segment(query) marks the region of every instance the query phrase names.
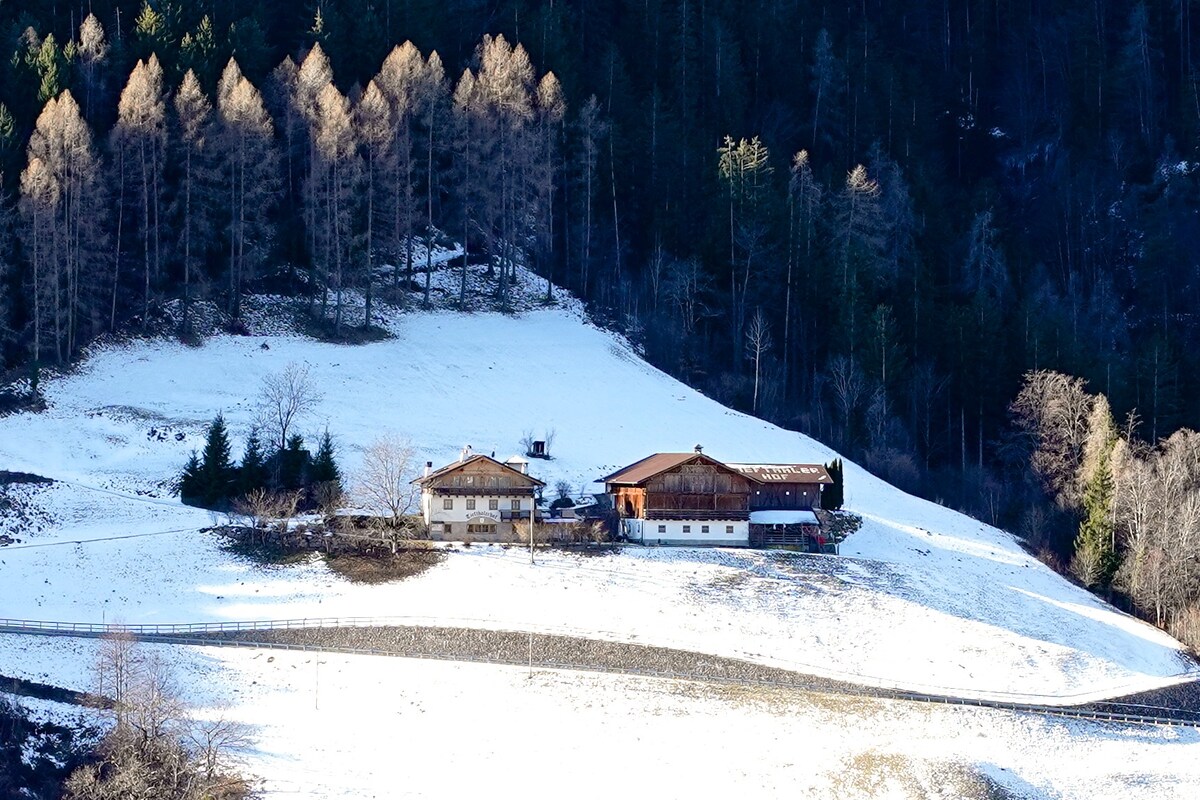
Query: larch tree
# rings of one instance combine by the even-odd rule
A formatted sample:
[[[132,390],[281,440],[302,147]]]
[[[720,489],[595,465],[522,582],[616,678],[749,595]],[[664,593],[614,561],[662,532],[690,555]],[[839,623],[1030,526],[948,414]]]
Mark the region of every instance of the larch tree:
[[[494,37],[485,35],[476,52],[479,63],[476,85],[481,117],[488,123],[486,141],[493,153],[482,161],[486,171],[483,180],[485,191],[482,205],[484,234],[488,237],[490,254],[499,257],[499,278],[496,291],[497,300],[503,308],[509,301],[510,286],[515,270],[515,249],[517,242],[526,238],[530,222],[528,194],[525,190],[531,157],[534,151],[529,133],[533,118],[533,67],[524,48],[520,44],[513,48],[501,34]]]
[[[232,58],[221,79],[218,100],[219,133],[223,192],[228,201],[226,234],[228,251],[228,311],[235,319],[240,318],[242,293],[246,283],[254,278],[257,270],[269,251],[271,239],[268,214],[277,194],[278,155],[275,149],[273,126],[259,91],[240,72]]]
[[[411,282],[414,267],[412,250],[415,221],[417,213],[415,177],[416,163],[414,152],[414,118],[417,113],[418,94],[425,69],[425,62],[418,49],[410,42],[406,41],[388,54],[375,81],[391,104],[394,120],[392,150],[394,157],[394,173],[388,184],[392,187],[392,196],[389,207],[392,217],[392,227],[388,238],[392,253],[394,279],[398,280],[402,256],[406,279]]]
[[[60,364],[72,359],[83,342],[96,332],[103,239],[103,196],[99,178],[100,161],[93,144],[92,134],[69,90],[48,101],[38,118],[27,149],[28,165],[21,178],[21,230],[23,247],[30,253],[34,303],[34,361],[49,351]]]
[[[106,76],[105,68],[110,50],[103,27],[95,14],[89,13],[80,26],[77,52],[84,117],[94,124],[96,119],[98,104],[103,101]]]
[[[458,302],[460,310],[466,310],[467,277],[472,229],[478,230],[480,226],[479,176],[482,171],[483,139],[482,122],[477,99],[477,83],[474,75],[469,69],[465,69],[456,86],[453,97],[455,190],[460,211],[463,254],[461,261],[460,281]]]
[[[772,168],[769,163],[769,151],[758,138],[734,140],[727,135],[718,152],[718,173],[728,195],[729,207],[730,283],[730,311],[731,333],[735,343],[740,339],[745,326],[748,300],[753,279],[756,275],[755,260],[764,247],[769,228],[766,213],[766,202]]]
[[[319,239],[327,221],[322,215],[326,185],[318,152],[317,140],[320,124],[319,97],[325,88],[332,85],[333,73],[329,60],[320,44],[315,44],[300,64],[296,77],[292,102],[295,111],[304,124],[305,144],[302,161],[303,216],[308,254],[311,267],[311,283],[314,290],[320,289],[322,317],[327,311],[329,277],[328,268],[330,259],[324,257]]]
[[[351,265],[352,246],[351,215],[354,191],[359,175],[356,141],[349,100],[330,82],[322,90],[317,99],[317,115],[314,139],[316,163],[314,175],[323,183],[321,217],[316,223],[319,233],[317,255],[324,263],[324,273],[329,276],[335,296],[334,325],[336,334],[340,335],[344,308],[343,304],[347,272]]]
[[[121,95],[118,107],[118,120],[111,133],[114,149],[121,151],[121,160],[133,171],[135,215],[142,258],[142,325],[148,325],[152,298],[161,288],[162,281],[160,220],[165,188],[163,169],[166,141],[166,105],[163,87],[163,73],[156,56],[151,55],[148,61],[137,62]],[[119,191],[124,202],[124,169]]]
[[[793,326],[792,303],[795,283],[807,290],[813,270],[813,242],[816,236],[823,191],[821,185],[815,179],[808,150],[801,150],[793,156],[788,187],[789,226],[784,302],[783,341],[782,354],[785,387],[789,385],[792,367],[792,350]]]
[[[416,116],[425,165],[425,200],[426,220],[424,304],[429,305],[433,265],[435,197],[438,193],[439,177],[437,152],[444,147],[443,139],[447,137],[449,124],[450,96],[446,75],[439,55],[435,50],[430,55],[421,74],[416,93]]]
[[[561,85],[553,72],[547,72],[539,82],[536,91],[536,113],[537,155],[533,170],[534,180],[533,188],[537,212],[538,253],[546,283],[546,299],[551,299],[554,255],[555,211],[555,196],[561,173],[561,147],[566,106]]]
[[[362,227],[364,231],[364,252],[366,264],[363,282],[365,291],[365,308],[364,327],[371,325],[377,242],[374,234],[377,229],[377,220],[382,216],[386,222],[386,208],[392,192],[385,179],[394,174],[393,130],[395,123],[392,106],[373,79],[368,84],[355,110],[355,124],[362,155],[363,177],[364,182]]]
[[[580,213],[579,260],[579,288],[586,292],[589,285],[592,254],[592,234],[594,223],[593,216],[597,177],[598,158],[601,146],[609,132],[609,124],[602,117],[599,103],[595,95],[591,95],[581,108],[574,127],[578,143],[578,157],[574,172],[578,185],[575,194],[582,206]]]
[[[859,331],[858,319],[861,312],[862,272],[874,273],[881,261],[886,236],[885,223],[881,209],[879,184],[869,176],[865,167],[860,164],[848,173],[844,186],[837,199],[836,218],[840,273],[840,292],[837,299],[846,324],[849,354],[853,357],[857,348]]]
[[[181,328],[184,335],[190,335],[190,312],[195,286],[203,281],[203,268],[217,224],[218,176],[216,171],[215,132],[212,104],[205,95],[195,73],[189,68],[174,99],[177,134],[173,139],[174,167],[179,175],[174,217],[178,220],[178,257],[182,269],[183,291],[183,317]]]

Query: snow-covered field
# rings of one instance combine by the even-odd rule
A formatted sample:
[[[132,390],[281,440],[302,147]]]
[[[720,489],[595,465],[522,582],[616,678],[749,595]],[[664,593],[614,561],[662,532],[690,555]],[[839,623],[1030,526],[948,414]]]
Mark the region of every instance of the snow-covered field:
[[[260,568],[228,554],[214,537],[196,531],[212,521],[208,513],[180,506],[166,488],[219,410],[239,438],[248,430],[260,380],[294,362],[308,364],[325,397],[302,427],[310,441],[328,426],[351,480],[366,444],[385,431],[409,436],[423,459],[446,464],[465,446],[503,458],[516,451],[524,433],[554,431],[553,460],[531,465],[537,477],[578,487],[654,451],[686,451],[699,442],[717,459],[744,462],[825,462],[836,454],[811,439],[723,407],[642,362],[625,342],[584,322],[578,308],[561,294],[559,306],[514,315],[437,312],[393,316],[390,340],[359,346],[326,345],[264,325],[269,334],[215,337],[196,349],[160,340],[100,348],[71,375],[44,381],[49,411],[0,418],[0,469],[33,472],[61,482],[51,487],[14,487],[16,499],[49,516],[18,545],[0,548],[0,617],[126,623],[329,617],[407,617],[486,627],[563,631],[686,648],[876,684],[989,697],[1074,702],[1170,684],[1191,669],[1172,638],[1101,603],[1025,554],[1008,534],[898,491],[847,462],[847,506],[864,517],[864,527],[844,544],[841,557],[726,550],[629,548],[603,558],[544,553],[532,568],[523,552],[483,546],[459,551],[417,578],[381,587],[351,584],[329,571],[318,557],[289,567]],[[620,678],[544,678],[537,730],[554,729],[556,702],[575,710],[563,714],[611,747],[626,745],[658,754],[673,736],[693,737],[696,746],[671,748],[680,768],[706,787],[703,755],[724,728],[709,715],[736,714],[734,727],[778,760],[764,786],[787,786],[797,772],[812,778],[812,762],[846,758],[835,714],[800,733],[762,709],[729,710],[717,699],[675,696],[662,686],[645,696],[660,717],[640,740],[627,729],[634,713]],[[383,668],[399,683],[436,683],[446,689],[429,701],[468,729],[477,715],[485,732],[418,728],[421,755],[437,741],[452,781],[474,747],[490,746],[500,762],[523,751],[499,729],[512,700],[482,699],[518,691],[517,675],[502,669],[330,659],[373,684]],[[1072,728],[983,714],[922,710],[884,715],[883,736],[897,735],[912,714],[983,728],[996,724],[1038,728],[1043,744],[1070,737]],[[285,751],[299,734],[271,715],[286,693],[264,677],[258,689],[241,688],[237,707],[261,719],[267,747]],[[244,685],[250,656],[206,651],[205,657]],[[11,667],[23,643],[0,644],[0,673]],[[388,700],[390,714],[421,698],[408,690]],[[288,757],[260,755],[272,769],[285,773]],[[579,743],[578,759],[606,751]],[[296,729],[316,730],[326,719],[314,717]],[[598,686],[597,707],[588,711],[589,688]],[[540,746],[555,747],[562,737],[549,735]]]
[[[329,654],[301,653],[142,645],[171,661],[202,717],[221,715],[248,724],[254,743],[241,757],[270,797],[313,798],[461,797],[486,792],[533,797],[683,797],[932,798],[986,800],[997,797],[1073,799],[1110,798],[1191,799],[1200,785],[1200,733],[1187,729],[1121,727],[1049,720],[996,711],[939,707],[778,691],[749,690],[615,676],[502,667]],[[81,689],[91,685],[84,665],[94,662],[96,642],[62,639],[22,639],[0,636],[0,670]],[[19,665],[10,656],[19,647],[25,652]]]

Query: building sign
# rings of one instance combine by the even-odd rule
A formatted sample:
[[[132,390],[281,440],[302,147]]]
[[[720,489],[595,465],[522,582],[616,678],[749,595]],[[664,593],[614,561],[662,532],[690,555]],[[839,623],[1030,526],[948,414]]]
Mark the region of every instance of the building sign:
[[[468,521],[483,520],[498,522],[500,521],[500,513],[496,511],[476,510],[468,513]]]

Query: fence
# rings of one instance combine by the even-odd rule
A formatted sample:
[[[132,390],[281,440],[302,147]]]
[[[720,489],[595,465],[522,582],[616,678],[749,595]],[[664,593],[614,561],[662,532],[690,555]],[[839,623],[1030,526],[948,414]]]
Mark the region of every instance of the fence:
[[[0,633],[95,637],[123,631],[151,643],[310,651],[517,666],[541,669],[607,673],[655,679],[680,680],[767,689],[789,689],[892,700],[996,709],[1062,718],[1130,724],[1177,725],[1200,728],[1200,713],[1189,709],[1108,701],[1086,706],[1062,706],[998,699],[976,698],[850,683],[741,661],[647,645],[541,632],[446,627],[447,620],[409,617],[352,617],[231,622],[127,625],[0,619]],[[344,642],[369,632],[400,631],[407,635],[383,636],[387,646],[355,646]],[[328,634],[326,641],[297,641],[303,638],[316,639]]]

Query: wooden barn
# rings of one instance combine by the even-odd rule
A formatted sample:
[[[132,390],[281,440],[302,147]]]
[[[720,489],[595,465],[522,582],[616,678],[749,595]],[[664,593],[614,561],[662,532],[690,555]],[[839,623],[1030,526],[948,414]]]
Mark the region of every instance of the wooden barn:
[[[755,484],[749,477],[706,455],[698,447],[691,453],[657,453],[602,478],[620,520],[621,533],[631,541],[654,544],[747,546],[749,542],[750,503]]]
[[[820,507],[820,494],[823,486],[833,482],[825,467],[819,464],[728,464],[734,469],[751,478],[756,483],[751,500],[751,510],[809,510]]]
[[[825,467],[819,464],[730,464],[729,466],[754,480],[756,484],[750,503],[751,510],[749,532],[750,545],[755,547],[776,546],[792,547],[812,552],[832,552],[834,546],[824,535],[814,510],[820,507],[821,488],[834,482]]]

